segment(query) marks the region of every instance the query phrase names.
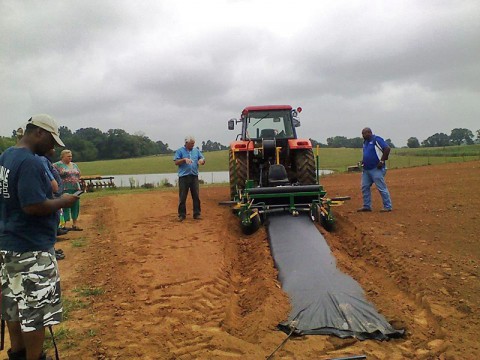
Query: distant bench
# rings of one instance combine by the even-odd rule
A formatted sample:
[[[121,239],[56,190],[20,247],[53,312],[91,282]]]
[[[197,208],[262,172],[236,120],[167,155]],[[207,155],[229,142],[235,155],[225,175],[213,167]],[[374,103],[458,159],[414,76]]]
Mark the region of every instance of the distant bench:
[[[85,176],[80,178],[80,183],[82,190],[86,192],[91,192],[96,190],[93,189],[112,188],[116,188],[116,186],[113,181],[115,177],[93,176]]]

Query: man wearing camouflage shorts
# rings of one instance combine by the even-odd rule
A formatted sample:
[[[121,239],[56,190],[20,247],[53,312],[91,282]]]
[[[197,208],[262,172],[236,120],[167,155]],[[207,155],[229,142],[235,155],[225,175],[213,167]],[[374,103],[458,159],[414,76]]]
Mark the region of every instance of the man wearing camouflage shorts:
[[[67,194],[59,198],[53,198],[51,185],[41,161],[37,155],[43,155],[56,145],[64,146],[58,134],[58,126],[49,115],[36,115],[28,120],[24,136],[17,145],[6,150],[0,157],[0,249],[2,304],[2,319],[6,320],[11,342],[11,349],[7,351],[9,359],[28,360],[47,359],[43,349],[46,327],[60,323],[62,316],[62,308],[58,268],[53,247],[56,239],[56,211],[61,208],[70,207],[79,197]]]

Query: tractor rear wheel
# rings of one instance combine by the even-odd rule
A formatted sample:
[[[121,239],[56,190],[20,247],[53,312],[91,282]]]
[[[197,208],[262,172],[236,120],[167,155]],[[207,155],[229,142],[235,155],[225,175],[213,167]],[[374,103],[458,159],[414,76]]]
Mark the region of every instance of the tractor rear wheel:
[[[235,152],[235,160],[233,157],[233,153],[230,148],[229,155],[229,172],[230,192],[231,200],[233,200],[237,194],[237,189],[244,189],[247,176],[247,152]],[[236,167],[234,166],[236,161]]]
[[[304,149],[295,151],[295,166],[296,170],[297,180],[301,185],[309,185],[316,184],[316,168],[315,161],[312,149]]]

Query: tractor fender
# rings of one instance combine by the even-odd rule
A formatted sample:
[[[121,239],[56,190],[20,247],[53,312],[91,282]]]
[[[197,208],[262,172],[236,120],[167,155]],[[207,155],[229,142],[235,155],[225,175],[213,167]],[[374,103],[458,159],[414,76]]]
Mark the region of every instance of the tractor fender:
[[[289,139],[288,142],[289,147],[291,150],[300,149],[312,149],[312,145],[310,140],[308,139]]]
[[[252,141],[235,141],[231,143],[230,144],[230,148],[233,152],[242,151],[253,151],[254,149],[254,142]]]

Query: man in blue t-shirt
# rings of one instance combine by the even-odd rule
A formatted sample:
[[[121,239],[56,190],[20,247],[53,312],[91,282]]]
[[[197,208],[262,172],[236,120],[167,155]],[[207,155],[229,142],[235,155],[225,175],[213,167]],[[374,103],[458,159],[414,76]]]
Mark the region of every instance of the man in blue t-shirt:
[[[205,165],[205,158],[199,149],[194,147],[195,143],[195,140],[193,136],[187,136],[185,139],[185,145],[176,151],[173,160],[178,167],[179,185],[179,195],[178,216],[178,220],[181,221],[185,220],[186,216],[186,201],[189,189],[191,193],[193,204],[193,218],[197,220],[201,220],[201,206],[199,196],[198,165]]]
[[[374,182],[382,198],[383,204],[383,208],[380,212],[388,212],[392,211],[392,205],[390,195],[385,181],[386,169],[385,162],[388,158],[390,152],[390,148],[383,138],[380,137],[373,134],[371,129],[367,127],[362,130],[362,136],[364,140],[363,147],[363,158],[362,163],[363,167],[361,188],[363,197],[363,207],[357,210],[360,212],[368,212],[372,211],[371,196],[371,187]]]
[[[56,211],[61,208],[71,206],[79,197],[71,195],[64,195],[59,198],[53,198],[51,182],[39,157],[45,154],[56,145],[65,146],[59,137],[57,124],[50,116],[42,114],[34,116],[28,120],[24,135],[15,146],[7,149],[0,157],[0,249],[2,304],[2,319],[6,320],[12,346],[8,351],[9,358],[27,359],[46,359],[43,347],[45,328],[60,323],[62,316],[62,309],[58,268],[53,248],[56,238]]]
[[[58,172],[56,168],[52,165],[51,158],[55,155],[55,150],[53,147],[48,153],[43,156],[40,156],[40,160],[41,160],[45,168],[46,174],[50,181],[52,188],[53,198],[60,197],[63,191],[62,181]],[[60,221],[60,214],[62,210],[61,209],[56,212],[57,230],[57,237],[65,234],[69,232],[59,227]],[[55,248],[55,255],[57,260],[61,260],[65,258],[64,251],[58,248]]]

